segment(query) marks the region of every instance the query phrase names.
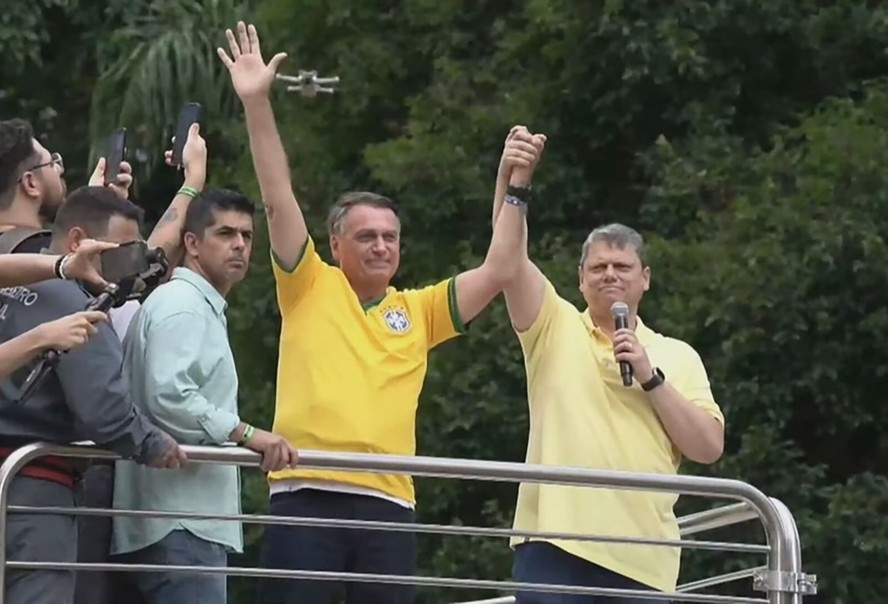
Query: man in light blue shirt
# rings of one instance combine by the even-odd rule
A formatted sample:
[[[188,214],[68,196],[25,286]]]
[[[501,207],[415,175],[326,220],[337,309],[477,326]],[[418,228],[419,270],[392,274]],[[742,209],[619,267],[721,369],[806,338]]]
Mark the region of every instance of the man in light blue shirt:
[[[238,379],[227,333],[225,297],[233,285],[244,279],[249,263],[253,232],[253,206],[244,196],[226,191],[212,191],[196,196],[187,209],[184,232],[185,266],[176,268],[170,281],[156,289],[146,300],[132,322],[124,344],[124,367],[134,403],[154,422],[169,432],[180,444],[217,445],[233,441],[263,454],[262,470],[275,471],[296,464],[297,452],[281,437],[241,422],[237,406]],[[241,523],[229,521],[115,517],[111,552],[131,563],[225,567],[228,553],[243,551]],[[193,464],[178,472],[145,471],[128,462],[117,462],[113,506],[120,509],[240,514],[240,481],[237,467],[211,464]],[[197,601],[208,604],[226,604],[226,580],[223,574],[204,575],[173,572],[134,572],[134,581],[146,604]]]

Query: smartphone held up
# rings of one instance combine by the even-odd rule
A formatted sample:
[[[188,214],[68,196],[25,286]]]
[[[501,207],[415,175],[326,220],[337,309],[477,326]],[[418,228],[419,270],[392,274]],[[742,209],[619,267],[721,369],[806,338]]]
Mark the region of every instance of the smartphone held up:
[[[182,108],[179,115],[176,128],[172,156],[171,160],[174,167],[181,169],[183,166],[183,155],[184,147],[187,141],[189,131],[192,125],[196,123],[203,127],[203,108],[201,104],[194,102],[187,102]]]
[[[104,182],[105,186],[112,184],[117,184],[118,175],[122,172],[121,165],[126,159],[127,149],[126,145],[127,139],[127,129],[121,127],[116,130],[109,136],[106,147],[105,160]]]

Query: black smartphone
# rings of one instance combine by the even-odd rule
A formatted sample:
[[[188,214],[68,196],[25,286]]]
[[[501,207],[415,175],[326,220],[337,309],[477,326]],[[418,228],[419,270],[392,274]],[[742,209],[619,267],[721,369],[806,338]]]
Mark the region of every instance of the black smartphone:
[[[126,139],[127,133],[126,128],[119,128],[110,135],[107,144],[105,158],[106,160],[104,182],[106,186],[116,182],[117,177],[120,172],[120,164],[126,160]]]
[[[104,251],[100,253],[102,276],[110,283],[118,283],[142,273],[149,268],[147,244],[143,241],[133,241]]]
[[[183,150],[187,140],[189,130],[192,124],[197,123],[202,126],[203,113],[203,109],[201,104],[194,102],[188,102],[182,108],[180,112],[176,128],[172,159],[173,165],[179,168],[182,168],[182,158]]]

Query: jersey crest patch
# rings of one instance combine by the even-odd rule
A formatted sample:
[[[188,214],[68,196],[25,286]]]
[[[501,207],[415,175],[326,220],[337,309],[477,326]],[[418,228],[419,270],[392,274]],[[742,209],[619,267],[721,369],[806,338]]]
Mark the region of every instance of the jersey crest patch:
[[[411,327],[411,322],[405,310],[401,309],[387,310],[383,315],[383,317],[391,330],[396,333],[406,333]]]

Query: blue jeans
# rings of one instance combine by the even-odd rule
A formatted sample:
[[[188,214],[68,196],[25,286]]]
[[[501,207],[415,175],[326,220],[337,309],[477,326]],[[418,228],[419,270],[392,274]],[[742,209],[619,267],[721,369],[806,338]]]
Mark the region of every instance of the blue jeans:
[[[169,572],[131,572],[133,583],[146,604],[168,604],[198,602],[202,604],[227,604],[227,582],[224,574],[194,574],[178,571]],[[185,530],[175,530],[158,542],[146,548],[118,556],[121,562],[139,564],[223,567],[227,567],[227,553],[224,546],[204,540]]]
[[[531,542],[517,546],[513,568],[514,580],[527,583],[554,584],[617,589],[651,590],[653,589],[629,578],[577,557],[553,545],[543,542]],[[516,593],[516,604],[667,604],[667,600],[644,599],[627,597],[599,596],[575,594],[557,594],[527,591]]]
[[[365,573],[409,576],[416,572],[416,533],[363,529],[270,525],[263,534],[260,565],[264,568],[275,569]],[[294,492],[276,494],[271,497],[270,514],[283,516],[399,522],[415,522],[414,511],[381,498],[311,489],[302,489]],[[342,586],[340,581],[290,579],[259,579],[258,603],[263,604],[332,604]],[[346,604],[412,604],[414,595],[414,586],[377,583],[354,582],[344,584]]]

